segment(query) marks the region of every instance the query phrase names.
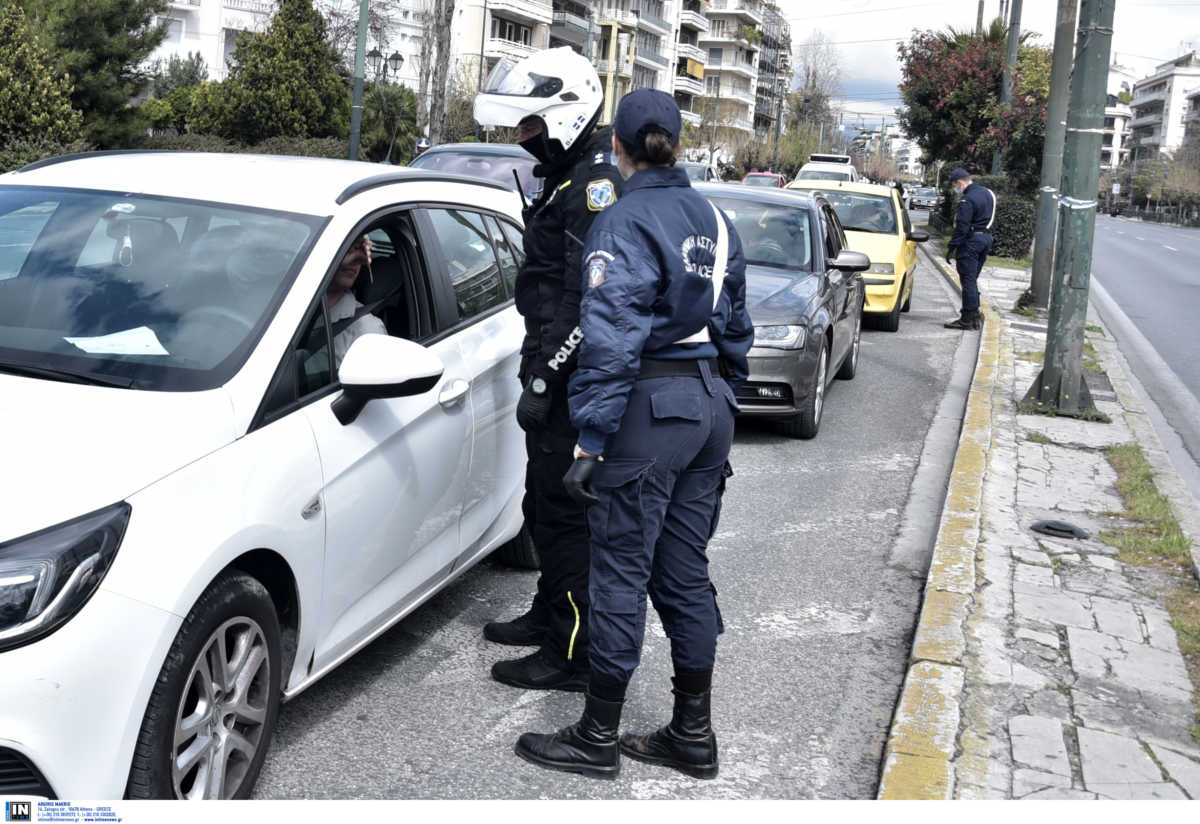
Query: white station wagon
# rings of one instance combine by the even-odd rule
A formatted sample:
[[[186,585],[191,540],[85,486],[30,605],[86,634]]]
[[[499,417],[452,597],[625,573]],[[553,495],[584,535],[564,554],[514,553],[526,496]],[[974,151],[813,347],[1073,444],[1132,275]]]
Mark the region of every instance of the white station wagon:
[[[503,186],[451,175],[331,160],[235,155],[117,152],[57,158],[0,177],[0,669],[0,794],[74,798],[249,796],[267,752],[280,701],[297,695],[493,550],[519,548],[525,441],[514,420],[522,324],[511,299],[521,253],[519,197]],[[337,364],[325,292],[344,255],[365,233],[374,258],[357,282],[356,296],[388,331],[357,337]]]

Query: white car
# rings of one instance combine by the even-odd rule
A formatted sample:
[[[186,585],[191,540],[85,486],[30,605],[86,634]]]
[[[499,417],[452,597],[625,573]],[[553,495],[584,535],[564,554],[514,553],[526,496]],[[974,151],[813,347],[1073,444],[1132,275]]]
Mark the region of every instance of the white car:
[[[330,160],[254,156],[128,152],[55,159],[0,177],[0,556],[0,794],[73,798],[248,796],[266,755],[280,702],[303,691],[489,553],[520,535],[525,441],[515,422],[518,358],[524,328],[511,299],[521,251],[519,196],[501,186],[440,173]],[[389,332],[355,338],[339,367],[333,362],[324,294],[348,248],[366,232],[374,260],[358,281],[359,296]]]

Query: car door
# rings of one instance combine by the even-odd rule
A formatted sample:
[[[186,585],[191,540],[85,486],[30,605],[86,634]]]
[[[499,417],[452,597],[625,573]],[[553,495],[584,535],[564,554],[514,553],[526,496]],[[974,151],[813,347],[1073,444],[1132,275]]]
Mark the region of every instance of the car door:
[[[832,262],[846,245],[845,238],[834,210],[826,202],[822,207],[822,226],[825,237],[827,261],[826,278],[829,292],[827,300],[829,308],[833,342],[830,354],[830,374],[834,372],[851,343],[852,331],[844,320],[847,315],[848,298],[850,286],[848,274],[833,267]]]
[[[512,300],[518,264],[515,251],[494,216],[468,209],[424,208],[422,225],[431,233],[426,243],[433,267],[443,273],[441,281],[452,289],[452,314],[444,323],[447,332],[457,344],[470,388],[468,396],[473,422],[473,444],[464,490],[459,552],[459,562],[466,562],[481,546],[492,542],[501,514],[523,488],[524,464],[524,438],[515,421],[515,408],[521,390],[517,378],[523,326]],[[516,238],[520,231],[509,227]]]
[[[413,337],[441,359],[445,372],[432,390],[413,397],[370,400],[354,422],[343,426],[330,408],[339,395],[335,366],[329,370],[327,349],[323,365],[331,375],[330,391],[303,408],[317,439],[324,477],[320,497],[327,523],[324,587],[314,665],[318,670],[339,660],[388,624],[398,613],[437,586],[450,573],[459,550],[459,529],[470,458],[473,424],[466,398],[470,375],[456,342],[449,336],[438,337],[429,321],[436,276],[420,248],[395,263],[404,266],[410,293],[405,297],[420,305]],[[311,349],[319,354],[329,341],[330,325],[322,301],[313,309]],[[356,237],[374,231],[380,223],[363,224],[344,240],[338,261]]]
[[[907,276],[908,285],[906,289],[910,292],[917,261],[916,243],[908,238],[913,230],[911,222],[907,209],[900,208],[901,220],[901,234],[903,269]]]

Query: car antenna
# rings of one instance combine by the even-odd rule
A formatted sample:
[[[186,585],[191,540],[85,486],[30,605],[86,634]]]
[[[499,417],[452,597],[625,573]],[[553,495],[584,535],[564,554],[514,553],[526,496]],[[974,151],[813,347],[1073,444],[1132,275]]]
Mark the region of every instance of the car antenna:
[[[526,199],[519,175],[516,168],[512,168],[512,173],[517,185],[517,190],[521,199],[523,210],[529,209],[529,205]]]

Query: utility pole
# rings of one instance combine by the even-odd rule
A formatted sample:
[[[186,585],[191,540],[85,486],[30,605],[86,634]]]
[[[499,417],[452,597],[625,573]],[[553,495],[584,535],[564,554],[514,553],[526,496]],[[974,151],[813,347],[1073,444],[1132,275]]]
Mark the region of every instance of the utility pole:
[[[1007,56],[1002,77],[1001,104],[1006,105],[1010,104],[1012,96],[1013,76],[1017,60],[1020,37],[1020,25],[1022,5],[1022,0],[1012,0],[1010,24],[1007,39]],[[1003,161],[1001,149],[997,149],[993,156],[991,171],[993,175],[1003,174]]]
[[[983,24],[985,0],[979,0],[978,7],[976,33],[981,36],[983,30]]]
[[[1062,173],[1067,108],[1070,92],[1074,34],[1076,26],[1077,0],[1058,0],[1057,18],[1053,52],[1046,134],[1044,145],[1041,172],[1041,184],[1038,195],[1037,220],[1030,289],[1034,305],[1043,308],[1049,304],[1051,275],[1058,212],[1057,206]]]
[[[360,151],[363,94],[364,84],[366,42],[368,26],[368,12],[369,0],[360,0],[360,5],[355,62],[355,72],[353,84],[351,119],[348,156],[350,160],[358,160]]]
[[[716,79],[716,95],[713,108],[713,123],[710,144],[709,162],[710,166],[715,166],[715,146],[717,138],[717,130],[719,119],[719,107],[721,88],[721,76],[718,72]]]
[[[1060,218],[1061,228],[1055,258],[1049,323],[1043,370],[1029,395],[1036,396],[1042,407],[1075,417],[1093,407],[1082,373],[1082,355],[1091,273],[1108,68],[1112,41],[1115,0],[1082,0],[1066,138]]]
[[[773,167],[776,173],[780,173],[780,144],[784,104],[785,90],[787,87],[786,80],[782,77],[777,77],[775,84],[778,96],[777,113],[775,124],[774,147],[774,160]]]

